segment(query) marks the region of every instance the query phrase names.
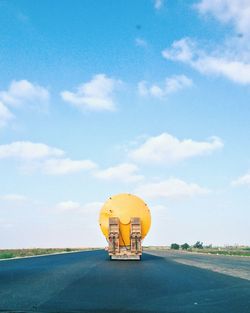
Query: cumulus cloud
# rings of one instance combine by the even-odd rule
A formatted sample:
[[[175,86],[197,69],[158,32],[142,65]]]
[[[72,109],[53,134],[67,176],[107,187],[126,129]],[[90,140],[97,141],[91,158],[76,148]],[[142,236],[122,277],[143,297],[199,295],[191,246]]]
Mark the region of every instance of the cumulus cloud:
[[[61,92],[61,96],[63,100],[71,104],[80,109],[87,109],[97,111],[105,111],[103,110],[112,111],[115,109],[114,97],[114,93],[117,88],[121,83],[121,81],[109,77],[104,74],[98,74],[93,77],[90,81],[81,85],[77,88],[76,92],[66,91]]]
[[[48,101],[50,96],[49,91],[45,88],[37,84],[34,84],[26,80],[15,81],[14,79],[9,86],[8,90],[4,91],[0,91],[0,99],[4,104],[9,105],[15,107],[19,107],[25,104],[25,105],[29,103],[30,107],[34,107],[40,110],[44,110],[44,106]]]
[[[89,160],[72,160],[68,158],[64,158],[62,159],[50,159],[46,160],[40,164],[41,169],[45,174],[52,175],[62,175],[74,173],[81,171],[90,170],[96,168],[97,166],[95,163]]]
[[[154,5],[155,9],[159,10],[160,9],[162,8],[164,4],[164,0],[154,0]]]
[[[159,98],[163,98],[172,93],[174,93],[184,88],[192,86],[192,80],[187,77],[184,75],[175,75],[177,76],[167,77],[165,80],[162,84],[154,84],[150,85],[147,81],[142,81],[138,83],[138,91],[139,95],[144,96],[150,96]]]
[[[0,128],[6,126],[10,121],[11,120],[15,117],[14,116],[4,104],[0,101]]]
[[[199,48],[197,43],[189,38],[184,38],[174,42],[170,48],[165,49],[162,53],[163,57],[169,60],[182,62],[192,67],[197,70],[201,73],[206,74],[211,74],[216,75],[223,76],[230,80],[240,84],[250,84],[250,61],[249,57],[244,59],[241,54],[246,52],[243,48],[242,51],[237,51],[229,45],[221,48],[216,49],[210,52],[204,50]]]
[[[0,159],[6,159],[10,158],[19,159],[23,162],[21,169],[26,173],[32,173],[38,171],[48,175],[63,175],[77,172],[82,171],[90,170],[96,168],[97,166],[93,161],[89,160],[71,160],[73,159],[62,157],[66,154],[63,150],[53,147],[47,145],[42,143],[35,143],[27,141],[21,141],[3,145],[0,145]]]
[[[61,211],[72,211],[79,210],[81,206],[78,202],[70,201],[70,200],[68,201],[64,201],[57,204],[56,207]]]
[[[201,14],[210,14],[223,23],[232,23],[237,31],[244,34],[250,35],[250,2],[247,0],[202,0],[195,6]]]
[[[42,143],[35,143],[27,141],[18,141],[8,144],[0,145],[0,159],[7,158],[13,158],[30,160],[33,159],[38,159],[55,156],[58,157],[62,156],[64,153],[62,150],[52,147]]]
[[[240,186],[245,185],[250,186],[250,173],[248,173],[240,177],[233,181],[232,180],[232,185],[235,186]]]
[[[135,182],[139,181],[143,179],[143,176],[137,174],[138,170],[138,168],[136,165],[128,163],[123,163],[116,166],[107,168],[107,169],[97,171],[95,174],[96,177],[103,180],[112,181],[116,181],[128,183],[131,182]]]
[[[89,212],[98,211],[98,213],[100,209],[103,205],[103,203],[101,202],[94,201],[96,202],[91,202],[87,203],[82,206],[82,212],[87,212],[85,213]]]
[[[133,159],[140,162],[155,163],[161,163],[168,164],[184,160],[193,157],[208,154],[214,151],[223,147],[223,144],[220,138],[214,137],[207,141],[195,141],[191,139],[187,139],[181,140],[167,133],[163,133],[157,136],[148,138],[142,145],[129,152],[129,156]]]
[[[167,59],[175,61],[179,61],[186,62],[188,63],[192,61],[194,54],[196,50],[196,45],[194,41],[189,38],[185,38],[178,40],[173,42],[173,43],[170,49],[166,49],[162,51],[162,55]]]
[[[244,85],[250,84],[250,46],[249,42],[250,28],[250,2],[246,0],[233,1],[229,0],[203,0],[196,4],[195,6],[202,15],[206,14],[210,14],[224,24],[229,23],[233,25],[237,34],[233,34],[220,43],[213,43],[213,46],[204,47],[204,42],[202,49],[198,42],[189,38],[183,38],[172,43],[172,46],[162,51],[162,56],[168,60],[181,62],[190,66],[203,74],[222,76],[236,83]]]
[[[144,184],[140,186],[135,189],[135,193],[142,197],[147,198],[169,198],[190,197],[200,195],[205,195],[209,193],[209,190],[198,185],[194,183],[188,183],[182,180],[175,178],[171,178],[166,180],[154,183],[150,183]]]
[[[89,213],[94,212],[100,209],[103,204],[100,202],[91,202],[83,204],[81,204],[78,202],[77,202],[69,200],[67,201],[65,201],[59,202],[56,206],[57,209],[62,212],[68,212],[85,213]]]

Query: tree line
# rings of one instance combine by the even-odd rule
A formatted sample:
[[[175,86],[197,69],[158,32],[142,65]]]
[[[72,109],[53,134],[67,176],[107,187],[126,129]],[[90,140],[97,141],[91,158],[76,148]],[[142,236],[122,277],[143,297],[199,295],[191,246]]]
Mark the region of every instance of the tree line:
[[[202,249],[204,248],[203,243],[204,242],[199,241],[198,240],[195,244],[190,246],[188,243],[181,244],[181,245],[176,243],[172,243],[170,248],[174,250],[180,250],[178,249],[187,250],[190,248]],[[211,247],[211,246],[212,245],[208,246]]]

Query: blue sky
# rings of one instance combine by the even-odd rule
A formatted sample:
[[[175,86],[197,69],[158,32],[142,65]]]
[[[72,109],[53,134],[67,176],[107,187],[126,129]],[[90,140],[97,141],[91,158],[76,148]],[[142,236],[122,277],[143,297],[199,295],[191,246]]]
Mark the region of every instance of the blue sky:
[[[152,228],[144,243],[150,245],[203,241],[207,244],[221,245],[230,244],[249,244],[250,214],[249,210],[250,164],[250,102],[250,5],[245,1],[222,0],[170,1],[165,0],[113,1],[34,1],[0,1],[0,247],[105,246],[105,241],[98,227],[98,215],[101,205],[110,195],[122,192],[136,193],[148,203],[152,214]]]

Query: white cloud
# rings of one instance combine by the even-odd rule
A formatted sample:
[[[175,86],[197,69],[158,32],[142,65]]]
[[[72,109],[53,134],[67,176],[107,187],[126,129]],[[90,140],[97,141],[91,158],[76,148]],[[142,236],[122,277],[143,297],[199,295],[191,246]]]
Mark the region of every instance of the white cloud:
[[[27,197],[23,195],[17,194],[7,194],[5,195],[0,195],[0,199],[6,201],[20,202],[27,201]]]
[[[244,62],[230,60],[218,57],[211,57],[207,56],[206,58],[200,59],[197,61],[195,66],[200,72],[209,73],[213,73],[217,74],[222,75],[233,81],[237,83],[244,84],[250,84],[250,63],[242,63]]]
[[[136,46],[146,48],[148,45],[147,41],[144,39],[140,38],[136,38],[135,40],[135,44]]]
[[[19,142],[14,142],[9,144],[1,145],[0,146],[0,159],[3,158],[15,158],[31,160],[32,159],[38,159],[55,156],[58,157],[62,156],[64,153],[62,150],[52,147],[42,143],[35,143],[27,141],[17,141]]]
[[[202,0],[195,6],[201,14],[211,14],[221,22],[224,23],[232,23],[237,31],[241,33],[250,35],[250,4],[249,0]]]
[[[154,0],[154,5],[155,9],[159,10],[160,9],[162,8],[164,4],[164,0]]]
[[[114,97],[114,93],[118,86],[119,86],[122,81],[107,77],[105,74],[98,74],[93,77],[91,81],[84,83],[78,87],[76,92],[65,91],[61,92],[61,96],[64,101],[68,102],[73,105],[80,109],[87,109],[91,110],[100,111],[106,110],[111,111],[115,109]]]
[[[195,6],[202,15],[206,14],[210,14],[224,24],[229,23],[233,25],[237,34],[233,34],[220,43],[214,43],[206,48],[204,48],[204,41],[201,49],[196,41],[186,38],[175,41],[170,48],[164,50],[162,53],[166,59],[176,61],[182,62],[192,67],[197,70],[202,74],[222,76],[234,82],[245,85],[250,83],[250,46],[249,42],[250,30],[250,2],[246,0],[201,0]]]
[[[129,156],[136,161],[154,163],[163,163],[167,164],[184,160],[193,157],[201,155],[208,154],[224,146],[220,138],[213,137],[208,141],[195,141],[191,139],[187,139],[181,140],[167,133],[162,133],[161,135],[153,137],[148,138],[142,145],[135,149],[129,152]]]
[[[81,211],[86,213],[91,212],[99,212],[101,208],[103,205],[103,203],[101,202],[91,202],[84,204],[82,207]]]
[[[175,75],[177,76],[167,77],[160,87],[158,84],[149,85],[147,81],[142,81],[138,83],[138,91],[141,96],[150,96],[159,98],[163,98],[172,93],[174,93],[186,87],[188,87],[192,86],[192,80],[187,77],[184,75]]]
[[[143,176],[137,174],[138,170],[138,168],[136,165],[128,163],[124,163],[113,167],[110,167],[104,170],[100,170],[95,173],[95,176],[100,179],[110,181],[116,181],[128,183],[131,182],[135,182],[139,181],[143,179]]]
[[[170,49],[165,49],[162,53],[163,57],[170,60],[177,61],[175,60],[190,63],[193,58],[194,53],[196,48],[195,42],[190,39],[191,38],[185,38],[178,40],[173,42],[173,43]]]
[[[51,175],[62,175],[79,172],[80,171],[90,170],[96,168],[97,166],[95,163],[89,160],[72,160],[68,158],[63,158],[65,159],[49,159],[42,162],[40,166],[42,171],[46,174]]]
[[[73,201],[69,200],[67,201],[63,201],[57,204],[56,207],[59,211],[64,212],[72,212],[85,213],[89,213],[99,211],[103,204],[104,203],[98,202],[91,202],[84,204],[80,204],[80,203]]]
[[[144,198],[170,198],[189,197],[199,195],[204,195],[209,193],[209,190],[198,185],[194,183],[188,183],[182,180],[175,178],[170,178],[170,179],[155,183],[148,183],[140,186],[135,189],[135,193]]]
[[[81,206],[78,202],[70,201],[70,200],[68,201],[64,201],[57,204],[56,207],[61,211],[73,211],[78,210],[82,207]]]
[[[40,110],[44,109],[44,105],[48,102],[50,96],[47,89],[37,84],[33,84],[26,80],[22,80],[18,81],[12,81],[7,91],[0,91],[0,99],[4,104],[13,106],[18,107],[24,104],[28,104],[32,107],[35,107]]]
[[[198,48],[197,43],[189,38],[183,38],[183,39],[173,42],[172,46],[162,51],[162,56],[168,60],[183,62],[203,74],[222,76],[234,82],[241,84],[250,84],[250,65],[249,50],[248,44],[246,45],[233,40],[208,52],[206,50]]]
[[[21,141],[3,145],[0,145],[0,159],[9,158],[21,159],[23,162],[21,169],[26,173],[32,173],[36,171],[40,171],[48,175],[61,175],[73,173],[85,170],[95,169],[97,166],[93,161],[89,160],[73,160],[69,158],[62,158],[65,153],[63,150],[57,148],[51,147],[45,144],[41,143],[35,143],[27,141]]]
[[[0,101],[0,128],[6,126],[10,120],[11,120],[15,117],[14,116],[4,104]]]
[[[238,186],[245,185],[250,186],[250,173],[246,174],[238,178],[232,182],[233,187],[234,186]]]

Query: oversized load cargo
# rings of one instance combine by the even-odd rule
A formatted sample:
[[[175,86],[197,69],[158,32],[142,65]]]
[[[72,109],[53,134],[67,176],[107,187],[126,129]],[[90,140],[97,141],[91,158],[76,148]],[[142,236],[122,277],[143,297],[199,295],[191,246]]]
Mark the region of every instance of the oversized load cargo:
[[[145,202],[137,196],[129,194],[119,194],[109,198],[104,204],[100,211],[99,224],[102,231],[108,243],[108,252],[111,259],[131,259],[140,260],[142,253],[142,241],[149,231],[151,223],[151,216],[149,208]]]

